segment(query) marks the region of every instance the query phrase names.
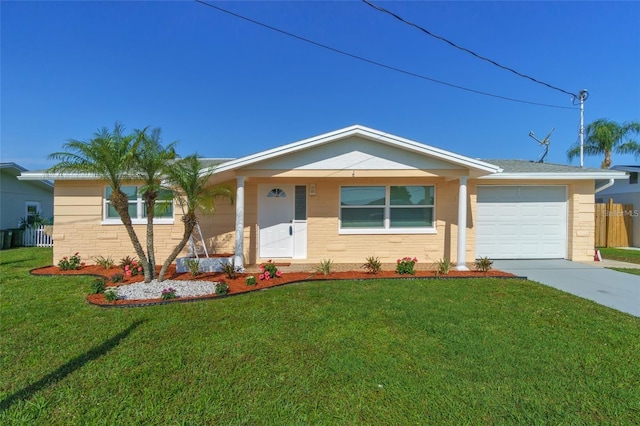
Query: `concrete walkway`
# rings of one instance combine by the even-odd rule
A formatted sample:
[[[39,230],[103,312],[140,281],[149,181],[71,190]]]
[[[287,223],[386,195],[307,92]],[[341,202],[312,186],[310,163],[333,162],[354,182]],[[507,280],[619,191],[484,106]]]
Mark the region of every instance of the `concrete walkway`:
[[[640,268],[640,265],[611,261],[583,263],[556,259],[550,260],[495,260],[493,266],[494,268],[521,276],[525,276],[529,279],[590,300],[611,308],[640,317],[640,276],[611,270],[605,267]]]

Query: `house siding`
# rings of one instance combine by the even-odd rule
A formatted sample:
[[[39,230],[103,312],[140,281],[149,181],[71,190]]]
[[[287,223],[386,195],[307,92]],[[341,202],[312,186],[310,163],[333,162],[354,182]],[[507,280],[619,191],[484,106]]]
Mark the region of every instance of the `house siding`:
[[[26,202],[39,202],[41,205],[41,217],[48,219],[53,218],[53,191],[50,189],[45,189],[43,185],[39,185],[32,181],[21,181],[17,179],[15,175],[4,169],[0,170],[0,204],[1,208],[0,217],[0,229],[14,228],[18,227],[20,220],[26,216]]]

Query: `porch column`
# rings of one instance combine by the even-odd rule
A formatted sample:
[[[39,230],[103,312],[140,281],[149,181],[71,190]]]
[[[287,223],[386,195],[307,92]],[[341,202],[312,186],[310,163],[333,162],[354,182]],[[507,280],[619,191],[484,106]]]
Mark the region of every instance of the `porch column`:
[[[467,214],[467,176],[460,176],[459,194],[458,227],[457,252],[457,263],[455,269],[461,271],[467,271],[468,269],[466,265],[466,236]]]
[[[235,243],[234,264],[236,268],[244,270],[244,256],[243,252],[244,232],[244,184],[245,176],[237,176],[237,185],[235,205],[236,205],[236,222]]]

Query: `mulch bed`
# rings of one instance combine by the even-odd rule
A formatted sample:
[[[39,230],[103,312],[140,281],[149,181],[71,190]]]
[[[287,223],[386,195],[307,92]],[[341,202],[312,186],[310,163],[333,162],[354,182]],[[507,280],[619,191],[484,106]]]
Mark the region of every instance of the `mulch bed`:
[[[282,277],[268,280],[258,280],[256,285],[250,286],[246,285],[245,278],[251,275],[258,277],[258,273],[250,274],[244,273],[240,274],[234,279],[228,279],[225,273],[203,273],[195,277],[188,273],[176,273],[175,265],[171,265],[166,275],[166,279],[175,280],[196,280],[220,282],[225,281],[229,286],[228,295],[234,295],[298,282],[320,280],[340,280],[395,279],[433,278],[442,279],[487,277],[496,278],[518,278],[514,275],[497,270],[492,270],[486,273],[473,271],[451,271],[446,275],[437,276],[433,270],[423,271],[418,270],[415,275],[400,275],[392,271],[382,271],[375,275],[360,271],[333,272],[327,275],[311,272],[283,272]],[[88,302],[99,306],[108,307],[114,306],[127,307],[183,302],[225,297],[218,295],[207,295],[195,297],[179,298],[166,301],[159,299],[131,300],[117,300],[113,302],[107,302],[103,294],[91,294],[86,297]],[[115,275],[123,273],[122,269],[115,267],[105,269],[97,265],[87,265],[78,270],[63,271],[56,266],[48,266],[31,270],[32,275],[84,275],[102,277],[109,279]],[[136,283],[144,281],[143,274],[125,278],[124,282],[116,283],[108,282],[106,287],[112,287]]]

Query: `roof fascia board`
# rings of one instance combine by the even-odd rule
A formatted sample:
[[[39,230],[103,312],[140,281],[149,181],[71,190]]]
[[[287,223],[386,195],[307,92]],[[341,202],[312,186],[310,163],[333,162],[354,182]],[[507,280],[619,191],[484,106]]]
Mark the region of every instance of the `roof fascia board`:
[[[568,180],[582,180],[605,179],[626,179],[627,177],[626,173],[613,171],[609,172],[597,173],[591,172],[579,172],[563,173],[559,172],[549,173],[500,173],[478,177],[479,179],[488,180],[506,180],[510,179],[515,180]]]

